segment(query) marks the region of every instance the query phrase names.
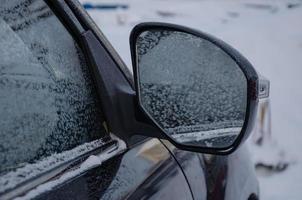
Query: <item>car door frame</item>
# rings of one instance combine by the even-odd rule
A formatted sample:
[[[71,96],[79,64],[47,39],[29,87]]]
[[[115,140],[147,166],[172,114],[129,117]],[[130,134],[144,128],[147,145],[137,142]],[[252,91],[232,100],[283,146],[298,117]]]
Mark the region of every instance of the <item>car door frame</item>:
[[[95,35],[99,42],[110,57],[116,67],[123,75],[132,89],[134,88],[133,78],[130,72],[118,54],[103,34],[78,1],[72,0],[67,1],[61,0],[45,0],[45,1],[73,38],[83,48],[81,40],[82,34],[88,30]],[[18,186],[0,194],[2,199],[10,199],[26,194],[41,184],[47,183],[50,179],[59,177],[66,172],[78,167],[79,165],[91,155],[102,155],[110,153],[110,157],[104,157],[103,162],[115,156],[117,156],[134,147],[142,143],[148,142],[151,139],[143,136],[134,136],[127,140],[127,146],[123,140],[108,132],[107,142],[103,145],[91,151],[72,160],[62,164],[51,170],[30,179],[17,185]],[[180,165],[177,166],[182,170],[182,174],[185,178],[191,194],[193,196],[190,186],[184,173]],[[171,155],[174,161],[178,161]],[[163,147],[168,150],[164,144]]]
[[[115,66],[121,73],[126,80],[132,90],[135,91],[135,87],[134,83],[133,76],[119,55],[103,33],[101,31],[94,21],[79,2],[76,0],[45,0],[65,26],[71,25],[70,26],[71,35],[74,32],[76,38],[80,43],[84,32],[90,31],[95,36],[98,41],[94,42],[100,44],[101,48],[105,50],[103,53],[107,53],[110,57],[110,61],[112,61],[111,66]],[[125,141],[127,145],[127,149],[133,148],[142,143],[146,143],[152,139],[148,137],[141,135],[133,135],[132,134],[130,138],[126,133],[125,136],[118,135],[121,139]],[[151,126],[146,125],[145,122],[152,124],[151,122],[142,115],[134,107],[129,110],[134,109],[135,115],[139,117],[143,122],[142,124],[138,123],[136,125],[140,127],[135,130],[148,131],[157,131],[159,136],[161,135],[159,130],[155,129]],[[185,179],[188,186],[193,199],[194,199],[194,195],[191,188],[189,181],[181,165],[178,160],[170,150],[164,143],[160,138],[159,140],[162,145],[170,154],[170,155],[180,169]],[[71,14],[75,16],[75,18],[82,26],[84,30],[77,28],[78,27],[72,24],[76,23],[69,20],[73,16],[66,16],[66,14]],[[189,154],[196,156],[196,153],[186,152],[187,156]],[[96,77],[96,87],[98,87],[98,77]],[[84,49],[87,48],[87,44],[82,44]],[[92,73],[99,73],[99,71],[95,71]],[[133,121],[129,122],[124,123],[133,123]],[[194,168],[199,167],[197,166],[193,166]]]

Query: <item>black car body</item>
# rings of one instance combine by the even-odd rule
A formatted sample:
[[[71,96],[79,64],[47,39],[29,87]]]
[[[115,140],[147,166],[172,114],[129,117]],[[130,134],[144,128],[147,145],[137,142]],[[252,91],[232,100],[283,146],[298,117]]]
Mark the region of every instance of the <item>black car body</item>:
[[[152,122],[138,110],[124,106],[133,105],[135,85],[131,74],[119,56],[77,0],[55,0],[51,1],[33,0],[14,1],[2,1],[0,13],[1,50],[0,84],[2,117],[0,134],[1,138],[0,147],[0,199],[183,199],[226,199],[231,200],[258,199],[259,191],[257,179],[245,145],[240,146],[236,151],[229,155],[213,155],[182,150],[162,137],[150,138],[148,132],[153,132],[155,136],[160,134],[158,129],[150,128]],[[128,134],[135,131],[141,133],[133,136]],[[138,117],[140,121],[133,121],[132,116]],[[115,95],[120,90],[126,92]],[[101,103],[105,99],[110,99]]]

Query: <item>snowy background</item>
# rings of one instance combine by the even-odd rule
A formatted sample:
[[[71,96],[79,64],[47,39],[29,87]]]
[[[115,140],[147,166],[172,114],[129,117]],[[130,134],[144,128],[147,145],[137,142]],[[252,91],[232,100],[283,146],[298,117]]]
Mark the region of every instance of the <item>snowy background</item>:
[[[302,1],[296,0],[253,0],[228,0],[222,1],[214,0],[108,0],[80,0],[84,3],[92,3],[92,5],[105,4],[118,4],[125,8],[115,9],[89,9],[88,11],[132,71],[129,46],[129,34],[131,30],[137,23],[149,21],[158,21],[175,23],[198,29],[211,34],[229,43],[247,57],[254,66],[256,70],[269,79],[271,83],[270,104],[272,116],[272,137],[267,136],[262,147],[255,145],[251,136],[249,142],[252,155],[256,165],[258,164],[257,171],[261,192],[261,199],[300,200],[302,195],[302,94]]]

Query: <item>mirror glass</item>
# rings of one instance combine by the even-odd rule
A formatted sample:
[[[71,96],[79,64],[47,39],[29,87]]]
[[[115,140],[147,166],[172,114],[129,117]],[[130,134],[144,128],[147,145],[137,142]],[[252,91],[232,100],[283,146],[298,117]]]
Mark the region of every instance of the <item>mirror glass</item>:
[[[244,123],[245,119],[247,103],[247,81],[245,75],[237,64],[224,50],[207,40],[187,33],[169,30],[152,29],[141,33],[138,37],[136,43],[136,54],[139,99],[141,106],[157,125],[171,138],[176,142],[200,147],[223,148],[230,147],[240,133]]]

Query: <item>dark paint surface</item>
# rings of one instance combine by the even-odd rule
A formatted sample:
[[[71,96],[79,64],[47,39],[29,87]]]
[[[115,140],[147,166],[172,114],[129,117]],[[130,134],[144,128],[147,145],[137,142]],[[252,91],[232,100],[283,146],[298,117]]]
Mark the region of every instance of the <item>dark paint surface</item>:
[[[245,145],[244,145],[233,153],[227,156],[220,156],[207,154],[203,154],[185,151],[178,149],[169,142],[165,140],[161,140],[173,155],[183,170],[190,186],[195,200],[200,200],[204,199],[211,200],[219,200],[223,199],[228,200],[237,200],[248,199],[250,195],[255,194],[258,196],[259,192],[258,183],[252,162],[251,162],[249,153]]]
[[[229,156],[217,156],[194,153],[177,149],[170,143],[164,141],[163,144],[156,139],[151,139],[134,147],[123,154],[112,158],[103,163],[101,166],[90,170],[73,179],[68,181],[52,190],[41,195],[35,199],[182,199],[193,199],[192,194],[195,200],[218,200],[222,199],[231,200],[236,200],[247,199],[252,194],[258,194],[258,184],[253,170],[253,166],[249,159],[248,153],[245,148],[241,148]]]
[[[56,188],[39,196],[35,199],[189,199],[187,200],[193,199],[185,177],[177,163],[167,149],[156,139],[151,139],[131,149],[122,155],[110,159],[101,166],[88,171]]]
[[[169,142],[166,140],[161,140],[166,147],[171,153],[177,161],[182,168],[187,179],[193,194],[195,200],[205,200],[207,197],[207,186],[205,174],[205,165],[203,159],[201,159],[198,155],[198,153],[194,153],[186,151],[183,151],[178,149]]]

